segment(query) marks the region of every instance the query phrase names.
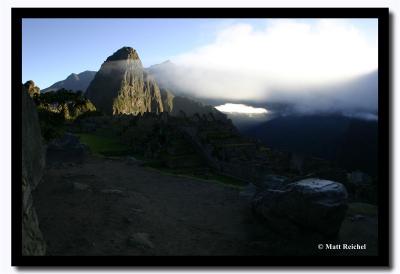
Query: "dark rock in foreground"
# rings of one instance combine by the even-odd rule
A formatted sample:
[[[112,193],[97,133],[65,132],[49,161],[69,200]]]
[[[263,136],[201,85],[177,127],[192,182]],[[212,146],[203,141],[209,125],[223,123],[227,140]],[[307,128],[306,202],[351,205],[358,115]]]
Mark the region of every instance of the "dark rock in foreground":
[[[47,150],[47,158],[49,163],[53,164],[69,162],[82,163],[85,159],[88,153],[88,149],[86,145],[80,143],[79,137],[69,133],[65,133],[61,138],[56,139],[49,143]]]
[[[35,209],[33,205],[32,192],[41,180],[45,165],[44,148],[42,142],[37,111],[34,103],[29,96],[27,91],[23,87],[22,96],[22,255],[26,256],[39,255],[45,255],[46,251],[46,246],[41,233]]]
[[[273,227],[283,232],[291,233],[295,231],[297,233],[304,231],[315,232],[329,238],[336,237],[340,229],[341,224],[345,216],[347,208],[347,192],[345,188],[342,184],[332,181],[317,179],[306,179],[288,185],[281,190],[273,189],[269,189],[257,194],[253,200],[253,210],[258,214],[265,218],[268,223]]]

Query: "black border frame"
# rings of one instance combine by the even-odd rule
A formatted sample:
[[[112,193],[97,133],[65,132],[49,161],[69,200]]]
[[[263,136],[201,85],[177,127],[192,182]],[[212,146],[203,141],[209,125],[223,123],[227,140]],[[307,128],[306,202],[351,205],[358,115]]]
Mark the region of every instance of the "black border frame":
[[[391,184],[390,171],[389,137],[390,115],[389,103],[390,95],[390,85],[389,81],[390,71],[389,55],[390,51],[389,40],[389,8],[384,8],[11,8],[12,34],[12,140],[12,266],[158,266],[218,266],[222,267],[245,266],[280,266],[284,267],[295,266],[390,266],[389,252],[390,248],[389,241],[390,229],[389,225],[390,209],[390,202],[389,189]],[[378,77],[379,89],[378,110],[379,146],[378,150],[379,160],[379,181],[384,183],[379,184],[378,195],[379,230],[378,235],[378,256],[294,256],[276,257],[250,256],[241,258],[220,256],[185,257],[179,256],[135,257],[121,256],[117,257],[97,256],[72,257],[66,256],[22,256],[21,233],[22,228],[21,215],[22,208],[21,181],[21,104],[22,62],[22,18],[378,18]]]

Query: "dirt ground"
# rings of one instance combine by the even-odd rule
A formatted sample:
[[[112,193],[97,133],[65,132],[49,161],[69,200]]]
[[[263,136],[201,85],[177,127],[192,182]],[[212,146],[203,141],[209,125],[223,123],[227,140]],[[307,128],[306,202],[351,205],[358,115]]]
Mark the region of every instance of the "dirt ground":
[[[41,229],[47,244],[48,255],[305,255],[309,254],[322,255],[332,255],[333,251],[318,250],[317,245],[321,241],[315,238],[301,237],[294,239],[289,239],[279,232],[270,230],[266,224],[252,214],[248,200],[241,198],[239,189],[209,181],[167,174],[131,163],[124,158],[114,159],[90,156],[83,164],[65,163],[59,166],[49,165],[43,181],[34,193],[35,205],[38,215]],[[356,220],[349,215],[342,226],[351,229],[350,236],[368,237],[371,242],[370,247],[375,244],[376,232],[376,221],[364,218]],[[375,246],[366,251],[356,252],[354,256],[375,253]],[[361,231],[368,227],[366,232]]]

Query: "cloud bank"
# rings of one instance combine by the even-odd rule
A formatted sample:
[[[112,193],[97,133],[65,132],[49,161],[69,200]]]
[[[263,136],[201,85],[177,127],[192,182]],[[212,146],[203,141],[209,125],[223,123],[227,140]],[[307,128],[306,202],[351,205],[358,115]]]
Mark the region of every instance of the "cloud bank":
[[[293,103],[300,111],[313,111],[336,108],[339,102],[348,109],[368,109],[375,112],[377,103],[377,85],[363,86],[367,91],[358,89],[356,81],[378,69],[378,56],[377,33],[372,34],[373,39],[349,20],[337,19],[309,20],[297,20],[275,19],[268,21],[264,28],[256,29],[250,24],[234,24],[219,31],[213,43],[204,46],[171,58],[172,62],[177,65],[174,69],[169,68],[158,76],[164,82],[172,83],[174,88],[198,97],[224,99],[238,102],[259,101]]]

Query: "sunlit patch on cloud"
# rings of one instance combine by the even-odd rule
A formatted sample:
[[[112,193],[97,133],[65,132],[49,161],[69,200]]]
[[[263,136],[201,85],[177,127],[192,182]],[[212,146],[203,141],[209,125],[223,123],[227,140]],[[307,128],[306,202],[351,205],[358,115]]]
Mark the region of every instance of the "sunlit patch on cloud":
[[[240,104],[226,103],[226,104],[214,107],[218,110],[224,113],[231,113],[250,114],[265,114],[269,112],[264,108],[256,108],[251,106],[243,105],[245,104]]]

